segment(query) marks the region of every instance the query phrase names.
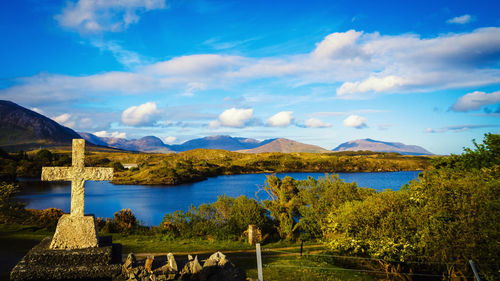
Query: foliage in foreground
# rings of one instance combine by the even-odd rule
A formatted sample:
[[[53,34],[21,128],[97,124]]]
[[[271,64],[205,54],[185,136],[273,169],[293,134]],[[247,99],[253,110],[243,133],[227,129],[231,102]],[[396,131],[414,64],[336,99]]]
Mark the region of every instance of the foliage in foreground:
[[[325,225],[325,238],[331,250],[344,254],[361,256],[380,259],[386,269],[398,266],[407,271],[431,270],[438,273],[445,272],[448,277],[463,277],[472,274],[467,260],[471,259],[480,264],[482,272],[487,280],[498,279],[498,269],[496,264],[500,256],[500,224],[498,220],[500,216],[500,203],[499,156],[500,136],[488,134],[483,145],[477,145],[475,150],[468,149],[461,155],[455,155],[448,159],[440,159],[436,169],[424,172],[420,176],[418,181],[413,181],[399,191],[386,191],[374,194],[364,200],[347,202],[335,212],[331,212]]]

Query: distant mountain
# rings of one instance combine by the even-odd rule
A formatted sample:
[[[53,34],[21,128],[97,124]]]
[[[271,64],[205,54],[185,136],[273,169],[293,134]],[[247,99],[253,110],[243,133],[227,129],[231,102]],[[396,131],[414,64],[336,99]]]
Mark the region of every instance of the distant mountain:
[[[88,142],[92,143],[96,145],[104,146],[108,146],[108,144],[99,137],[95,136],[95,135],[90,133],[78,132],[79,135]]]
[[[0,100],[0,146],[7,149],[16,147],[26,149],[38,148],[39,146],[52,145],[64,145],[71,144],[72,138],[81,138],[76,132],[69,128],[62,126],[53,120],[33,111],[18,105],[10,101]]]
[[[329,151],[318,146],[306,144],[291,140],[283,138],[279,138],[277,139],[271,139],[268,143],[252,149],[240,150],[237,152],[250,153],[275,152],[281,152],[285,153],[296,152],[306,152],[317,153],[327,152]]]
[[[332,150],[335,151],[355,151],[364,150],[378,152],[395,152],[406,155],[432,155],[432,153],[425,149],[419,146],[415,145],[406,145],[402,143],[394,142],[387,142],[379,141],[367,138],[368,139],[360,139],[346,142],[341,144]]]
[[[206,149],[222,149],[230,151],[235,151],[239,150],[252,149],[266,144],[273,140],[258,141],[258,140],[250,138],[233,137],[224,135],[218,135],[212,136],[190,140],[182,144],[178,145],[170,145],[169,147],[174,151],[180,152],[195,149],[201,148]]]
[[[148,136],[138,139],[126,140],[128,139],[120,138],[99,137],[89,133],[79,133],[81,137],[94,144],[99,145],[103,145],[115,148],[132,151],[148,152],[161,153],[169,153],[173,151],[158,138],[154,136]]]

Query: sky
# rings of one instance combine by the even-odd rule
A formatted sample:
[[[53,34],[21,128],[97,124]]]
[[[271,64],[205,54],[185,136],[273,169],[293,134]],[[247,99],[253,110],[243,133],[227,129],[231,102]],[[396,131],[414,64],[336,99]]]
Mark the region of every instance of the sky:
[[[0,99],[9,100],[40,113],[79,132],[90,132],[98,136],[134,138],[153,135],[170,144],[212,135],[255,138],[260,140],[282,137],[331,149],[346,141],[365,138],[419,145],[436,154],[460,153],[464,147],[471,147],[473,138],[481,142],[485,133],[500,133],[500,5],[494,1],[255,1],[160,0],[73,0],[63,1],[18,0],[0,2]]]

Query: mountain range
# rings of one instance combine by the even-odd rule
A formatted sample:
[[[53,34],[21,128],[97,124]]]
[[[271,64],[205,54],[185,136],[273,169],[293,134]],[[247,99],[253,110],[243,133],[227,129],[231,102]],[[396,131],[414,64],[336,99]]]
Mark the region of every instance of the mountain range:
[[[156,136],[148,136],[138,139],[131,140],[120,138],[99,137],[91,133],[77,132],[61,125],[47,117],[9,101],[0,101],[0,147],[6,150],[25,149],[35,149],[43,146],[70,145],[73,138],[83,138],[92,145],[115,148],[133,151],[162,153],[181,152],[194,149],[221,149],[246,153],[277,152],[311,152],[322,153],[330,151],[321,147],[283,138],[274,138],[261,141],[251,138],[234,137],[222,135],[193,139],[180,144],[170,145],[166,144]],[[410,155],[432,155],[429,151],[419,146],[392,142],[386,142],[369,139],[364,139],[346,142],[337,147],[332,151],[347,151],[368,150],[376,152],[395,152]]]

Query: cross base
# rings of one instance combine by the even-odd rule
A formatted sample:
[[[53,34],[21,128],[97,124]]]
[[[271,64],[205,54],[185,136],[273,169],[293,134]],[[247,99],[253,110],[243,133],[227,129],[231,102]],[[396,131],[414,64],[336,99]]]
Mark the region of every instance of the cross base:
[[[94,217],[93,215],[81,216],[73,216],[69,214],[65,214],[59,219],[56,230],[49,248],[55,250],[81,249],[88,248],[94,248],[99,246],[98,237]]]
[[[111,237],[103,237],[108,239],[101,239],[101,246],[97,248],[91,248],[71,250],[52,250],[48,248],[52,240],[47,237],[39,244],[32,248],[12,270],[10,276],[10,280],[16,281],[39,280],[121,280],[118,278],[121,273],[121,244],[112,244]]]

